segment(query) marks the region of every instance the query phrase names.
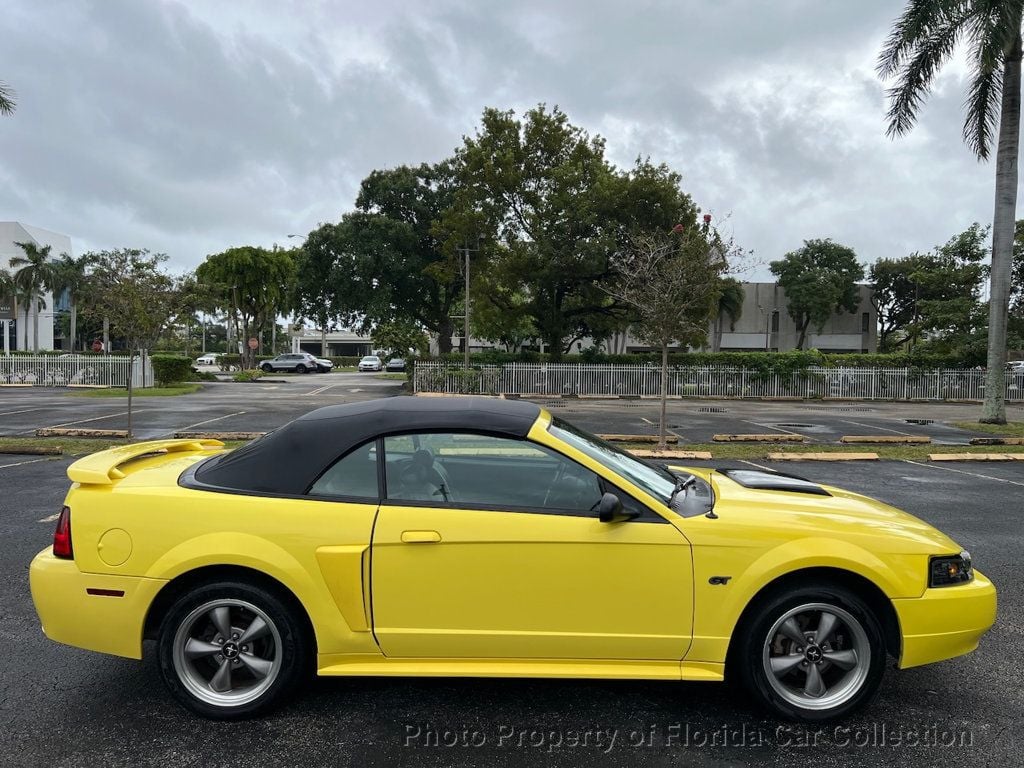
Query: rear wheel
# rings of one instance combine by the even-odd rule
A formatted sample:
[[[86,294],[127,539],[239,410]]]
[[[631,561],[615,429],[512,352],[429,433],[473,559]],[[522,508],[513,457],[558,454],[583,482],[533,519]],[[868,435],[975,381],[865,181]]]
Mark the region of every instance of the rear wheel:
[[[865,705],[874,696],[883,675],[886,653],[880,624],[868,605],[854,592],[839,586],[822,586],[787,590],[769,597],[736,631],[740,633],[740,645],[734,661],[745,685],[763,707],[785,718],[808,721],[822,721],[844,716]]]
[[[268,363],[263,363],[260,367],[263,371],[267,373],[271,373],[273,371],[273,367]]]
[[[204,586],[183,595],[174,603],[163,620],[157,642],[161,674],[172,695],[187,708],[203,716],[216,719],[237,719],[261,714],[281,703],[308,670],[309,642],[302,624],[278,595],[259,587],[240,582],[222,582]]]

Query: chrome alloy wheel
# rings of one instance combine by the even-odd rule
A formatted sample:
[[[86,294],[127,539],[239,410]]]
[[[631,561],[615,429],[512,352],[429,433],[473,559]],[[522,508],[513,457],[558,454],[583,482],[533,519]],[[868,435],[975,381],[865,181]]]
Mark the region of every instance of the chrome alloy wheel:
[[[282,642],[277,628],[266,613],[249,602],[227,598],[210,601],[192,610],[178,626],[173,642],[173,665],[179,679],[186,689],[198,699],[215,706],[240,706],[255,700],[273,684],[282,668]]]
[[[866,631],[859,620],[844,609],[825,603],[808,603],[790,609],[775,622],[768,634],[763,649],[763,664],[766,677],[773,690],[788,703],[804,709],[823,710],[835,708],[850,700],[860,690],[868,676],[871,662],[871,650]]]

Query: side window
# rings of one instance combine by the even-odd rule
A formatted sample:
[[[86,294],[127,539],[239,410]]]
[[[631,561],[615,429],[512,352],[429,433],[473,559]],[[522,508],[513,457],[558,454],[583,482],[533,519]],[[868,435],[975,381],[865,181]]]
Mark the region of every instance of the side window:
[[[597,475],[581,465],[543,446],[524,441],[474,434],[432,433],[395,436],[384,438],[385,468],[388,499],[436,504],[478,505],[510,510],[546,510],[588,514],[594,511],[602,495],[602,486]]]
[[[355,449],[331,466],[313,485],[308,494],[314,496],[365,498],[374,500],[378,499],[378,482],[376,441],[372,441]]]

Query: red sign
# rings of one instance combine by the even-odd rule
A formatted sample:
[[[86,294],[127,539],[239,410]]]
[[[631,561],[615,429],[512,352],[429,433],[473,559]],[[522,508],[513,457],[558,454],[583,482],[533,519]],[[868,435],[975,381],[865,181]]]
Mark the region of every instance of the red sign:
[[[259,345],[258,338],[250,338],[248,341],[248,347],[252,350],[256,350]]]

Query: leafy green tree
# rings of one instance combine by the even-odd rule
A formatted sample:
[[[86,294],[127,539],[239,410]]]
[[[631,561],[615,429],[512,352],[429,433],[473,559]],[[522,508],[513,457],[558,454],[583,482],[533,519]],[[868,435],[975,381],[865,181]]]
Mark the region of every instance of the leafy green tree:
[[[602,287],[608,294],[633,311],[637,320],[631,331],[637,338],[661,350],[661,402],[659,426],[659,450],[664,450],[667,442],[666,407],[668,388],[668,350],[672,344],[697,345],[706,341],[708,323],[717,310],[723,287],[722,275],[728,269],[727,248],[713,230],[706,226],[700,230],[693,228],[634,236],[631,243],[614,254],[615,277]]]
[[[963,134],[966,143],[979,159],[986,160],[996,142],[996,188],[992,238],[991,291],[989,309],[986,394],[980,421],[984,423],[1006,424],[1005,395],[1005,367],[1007,343],[1007,322],[1018,178],[1020,127],[1022,42],[1021,28],[1024,3],[1020,0],[909,0],[884,46],[877,67],[882,78],[896,81],[889,91],[888,131],[891,136],[907,134],[916,123],[918,112],[942,66],[952,58],[961,40],[967,43],[967,58],[971,69]]]
[[[242,363],[244,368],[254,368],[256,350],[251,350],[245,342],[273,323],[279,313],[287,308],[293,297],[296,278],[296,263],[291,251],[280,249],[268,249],[251,246],[241,246],[211,255],[196,269],[196,277],[213,291],[218,307],[227,311],[235,332],[235,337],[242,341]]]
[[[453,210],[474,221],[487,263],[486,270],[477,270],[482,295],[494,304],[496,310],[508,309],[514,318],[525,312],[554,360],[564,354],[566,341],[623,324],[630,311],[601,287],[616,275],[609,257],[638,232],[669,231],[675,223],[696,224],[696,206],[679,187],[680,177],[664,166],[640,160],[626,172],[616,171],[604,157],[604,141],[571,124],[563,112],[540,105],[518,120],[512,111],[485,110],[477,134],[466,138],[455,159],[461,187]],[[507,302],[508,296],[527,303],[514,306]]]
[[[327,355],[326,335],[343,314],[344,309],[342,302],[346,292],[335,290],[335,284],[340,277],[334,273],[336,256],[332,249],[332,239],[329,235],[333,227],[329,225],[313,231],[309,234],[303,247],[295,251],[296,279],[292,309],[297,317],[312,319],[321,330],[321,353]]]
[[[0,82],[0,115],[8,115],[13,114],[16,106],[14,91],[6,83]]]
[[[36,354],[40,351],[39,340],[39,310],[45,306],[43,292],[54,288],[57,278],[57,268],[51,257],[52,246],[48,245],[40,247],[33,242],[14,242],[24,252],[24,256],[16,256],[10,259],[11,268],[15,268],[14,279],[27,299],[26,308],[26,324],[30,308],[32,313],[33,339],[33,350]]]
[[[375,349],[385,350],[385,355],[405,358],[412,354],[423,356],[428,352],[429,340],[422,328],[411,323],[405,322],[391,322],[378,325],[373,329],[371,337],[372,343]]]
[[[879,351],[884,353],[893,352],[903,343],[912,338],[911,325],[916,322],[921,286],[914,278],[915,273],[922,268],[923,259],[918,253],[897,259],[882,258],[871,264],[869,278],[872,289],[872,302],[878,316],[878,341]]]
[[[787,254],[783,259],[771,262],[770,268],[785,291],[790,315],[796,323],[799,335],[797,345],[798,349],[804,349],[808,329],[812,324],[820,330],[834,312],[856,312],[860,302],[857,281],[863,279],[864,271],[852,249],[827,239],[805,240],[803,247]]]

